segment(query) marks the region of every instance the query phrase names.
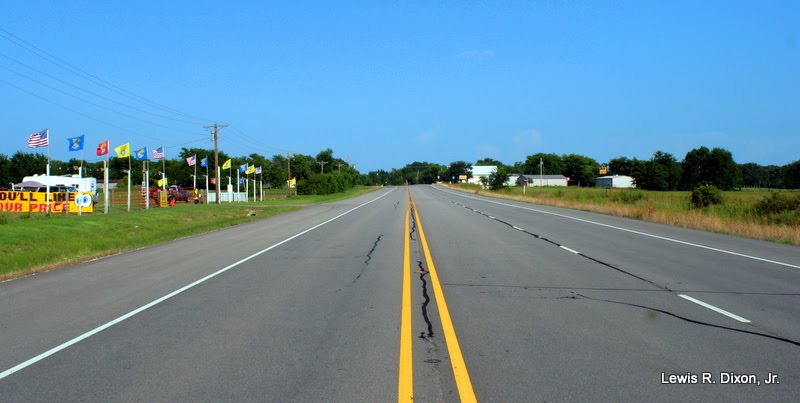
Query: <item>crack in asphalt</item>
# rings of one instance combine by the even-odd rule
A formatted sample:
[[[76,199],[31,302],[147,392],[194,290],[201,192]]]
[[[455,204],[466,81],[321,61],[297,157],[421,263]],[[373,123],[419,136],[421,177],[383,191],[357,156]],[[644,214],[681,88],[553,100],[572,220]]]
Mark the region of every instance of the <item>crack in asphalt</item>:
[[[578,293],[578,299],[584,299],[598,302],[602,302],[623,305],[658,312],[694,324],[736,332],[758,336],[779,341],[800,347],[800,342],[779,336],[756,332],[747,330],[728,327],[727,326],[717,325],[688,318],[665,310],[632,303],[611,300],[599,299],[586,296]]]
[[[410,210],[411,226],[411,230],[409,234],[410,239],[413,240],[417,240],[414,238],[414,234],[416,230],[416,223],[414,213],[414,207],[412,206]]]
[[[566,247],[566,246],[548,238],[516,226],[511,223],[482,212],[464,204],[448,199],[443,196],[439,196],[449,202],[470,210],[476,213],[510,227],[516,231],[522,232],[534,237],[535,238],[546,242],[558,247]],[[612,269],[619,272],[647,283],[659,289],[672,292],[673,290],[667,286],[663,286],[655,282],[627,271],[621,268],[609,263],[585,254],[581,252],[577,252],[576,254],[594,262]]]
[[[372,247],[366,256],[366,258],[364,261],[364,265],[360,271],[351,284],[355,284],[360,278],[363,274],[366,269],[369,265],[370,260],[371,262],[373,252],[375,251],[377,247],[380,242],[383,235],[379,234]]]
[[[422,261],[418,261],[418,270],[415,272],[419,274],[419,278],[421,282],[422,292],[424,302],[421,307],[421,312],[425,322],[427,326],[427,336],[425,331],[420,332],[419,338],[426,339],[434,335],[433,326],[429,318],[428,313],[428,306],[430,302],[430,298],[427,291],[427,282],[424,277],[428,272],[422,266]]]

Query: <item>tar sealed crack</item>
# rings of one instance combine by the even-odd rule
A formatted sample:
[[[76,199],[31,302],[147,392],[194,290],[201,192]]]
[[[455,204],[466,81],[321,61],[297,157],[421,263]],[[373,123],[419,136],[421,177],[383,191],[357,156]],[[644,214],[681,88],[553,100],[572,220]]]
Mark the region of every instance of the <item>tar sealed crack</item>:
[[[590,297],[580,294],[576,294],[579,300],[580,299],[623,305],[647,310],[660,313],[691,323],[703,326],[731,331],[763,337],[800,347],[800,342],[795,341],[790,339],[778,336],[762,333],[747,330],[712,324],[684,317],[668,311],[660,309],[632,303],[611,300],[599,299]]]
[[[524,233],[551,244],[560,247],[563,246],[559,243],[543,236],[517,227],[511,223],[498,218],[494,217],[468,206],[461,203],[450,200],[450,202],[459,205],[476,213]],[[594,262],[612,269],[619,272],[647,283],[662,290],[668,291],[672,291],[669,287],[660,285],[650,280],[627,271],[614,265],[579,252],[578,255]]]
[[[366,256],[364,261],[364,265],[361,270],[351,284],[355,284],[361,277],[368,266],[372,258],[372,255],[376,249],[383,235],[381,233],[374,242],[372,247]]]
[[[413,240],[417,240],[414,238],[414,234],[416,230],[416,223],[414,213],[414,209],[415,208],[411,207],[410,215],[411,219],[411,229],[409,235],[410,239]]]
[[[427,287],[427,282],[425,279],[425,275],[429,273],[422,266],[422,261],[418,261],[418,270],[416,271],[419,275],[422,287],[422,293],[424,300],[424,302],[421,307],[421,312],[427,326],[427,332],[420,332],[419,338],[424,339],[434,336],[433,330],[433,326],[429,318],[428,311],[428,306],[430,302],[430,298],[428,294]]]

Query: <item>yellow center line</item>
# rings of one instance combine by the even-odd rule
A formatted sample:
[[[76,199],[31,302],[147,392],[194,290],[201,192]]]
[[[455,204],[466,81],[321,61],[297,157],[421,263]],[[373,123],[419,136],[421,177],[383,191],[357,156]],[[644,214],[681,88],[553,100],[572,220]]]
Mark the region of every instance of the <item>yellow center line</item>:
[[[421,245],[423,249],[427,264],[441,320],[446,343],[448,350],[455,380],[461,402],[477,402],[467,369],[445,299],[444,295],[433,260],[431,256],[417,207],[413,197],[409,192],[409,196],[414,209],[414,215]],[[408,242],[408,229],[406,232],[406,242]],[[408,220],[406,220],[406,226],[408,226]]]
[[[410,191],[409,191],[406,205],[404,231],[403,237],[404,241],[403,276],[403,283],[401,309],[400,349],[399,356],[398,397],[398,402],[413,402],[413,372],[412,351],[411,280],[409,227],[410,215]]]

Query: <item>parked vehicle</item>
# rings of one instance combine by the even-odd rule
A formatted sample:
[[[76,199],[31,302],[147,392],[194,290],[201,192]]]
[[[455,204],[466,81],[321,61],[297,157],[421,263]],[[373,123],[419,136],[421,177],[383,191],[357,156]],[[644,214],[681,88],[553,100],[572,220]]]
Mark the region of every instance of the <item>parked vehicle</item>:
[[[187,203],[192,199],[192,193],[179,186],[173,185],[165,189],[168,193],[168,203],[181,201]],[[156,205],[159,205],[160,201],[159,193],[162,189],[158,188],[150,189],[149,197],[154,200]]]

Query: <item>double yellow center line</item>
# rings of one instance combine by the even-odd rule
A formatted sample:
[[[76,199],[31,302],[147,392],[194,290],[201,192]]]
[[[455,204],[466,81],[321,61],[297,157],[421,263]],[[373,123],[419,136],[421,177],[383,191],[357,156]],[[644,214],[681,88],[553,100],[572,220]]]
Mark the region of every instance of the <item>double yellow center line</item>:
[[[419,233],[419,241],[425,257],[438,308],[447,347],[456,385],[462,402],[477,402],[476,398],[450,315],[435,265],[432,259],[415,201],[409,189],[405,212],[404,241],[403,281],[402,299],[398,395],[398,402],[413,402],[413,383],[411,295],[411,270],[409,224],[412,206],[417,229]]]

